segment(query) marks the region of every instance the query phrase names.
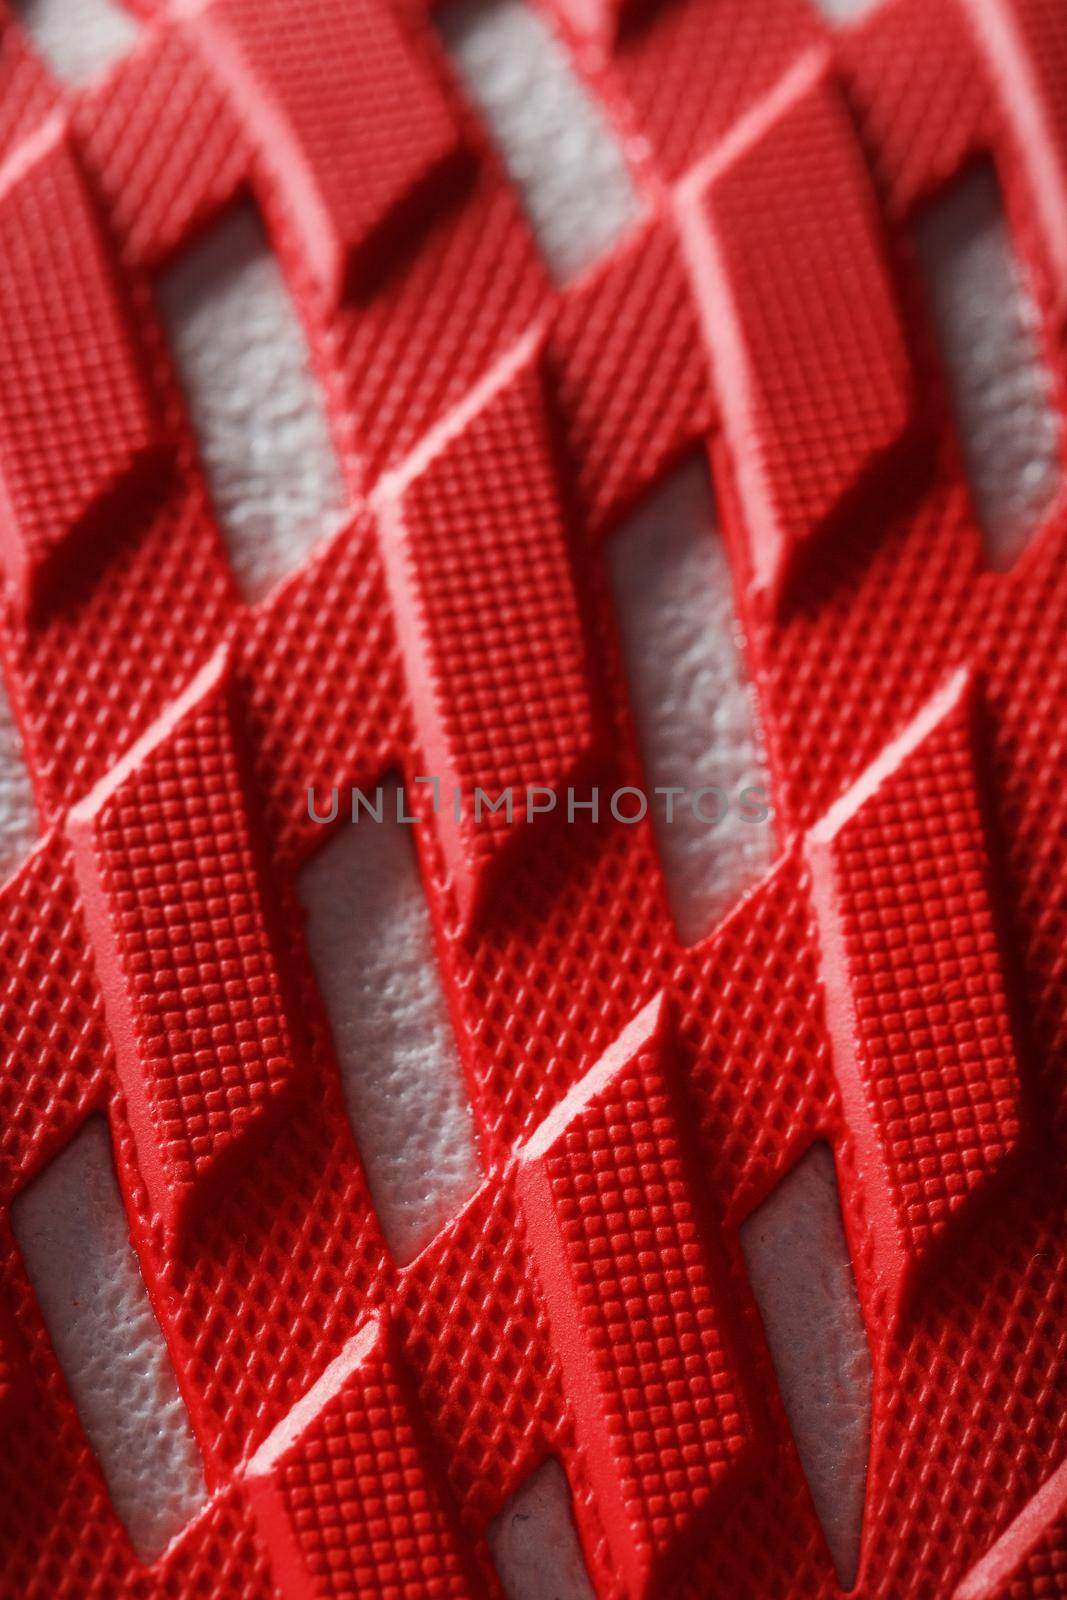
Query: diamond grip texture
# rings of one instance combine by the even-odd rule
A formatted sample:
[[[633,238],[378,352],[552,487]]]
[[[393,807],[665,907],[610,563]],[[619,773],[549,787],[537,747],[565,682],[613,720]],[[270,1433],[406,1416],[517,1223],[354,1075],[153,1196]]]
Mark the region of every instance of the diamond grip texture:
[[[310,3],[300,8],[215,1],[153,11],[133,51],[84,88],[55,83],[11,15],[0,18],[0,295],[5,381],[0,407],[4,666],[41,817],[41,842],[0,892],[0,1592],[4,1600],[269,1600],[276,1595],[499,1596],[487,1530],[549,1456],[566,1472],[584,1565],[602,1600],[829,1597],[839,1592],[738,1247],[738,1228],[817,1140],[831,1146],[872,1367],[873,1407],[857,1594],[868,1600],[1064,1595],[1064,1162],[1067,1049],[1067,504],[1059,496],[1009,572],[991,571],[965,482],[910,235],[920,207],[982,159],[995,163],[1014,249],[1033,291],[1057,414],[1065,403],[1067,13],[1051,0],[886,0],[836,31],[807,0],[691,0],[546,6],[632,160],[645,214],[587,274],[554,288],[516,194],[418,5]],[[439,964],[476,1124],[482,1179],[464,1208],[404,1267],[388,1254],[346,1115],[332,1040],[302,931],[295,877],[328,834],[309,820],[305,796],[443,768],[468,784],[642,781],[602,545],[687,454],[709,455],[774,793],[777,860],[723,924],[688,948],[673,929],[651,823],[488,819],[481,837],[426,809],[416,832]],[[260,605],[239,603],[154,299],[154,275],[252,191],[309,342],[352,510]],[[203,1455],[208,1501],[154,1564],[138,1562],[73,1405],[8,1224],[10,1202],[102,1108],[136,1255]]]

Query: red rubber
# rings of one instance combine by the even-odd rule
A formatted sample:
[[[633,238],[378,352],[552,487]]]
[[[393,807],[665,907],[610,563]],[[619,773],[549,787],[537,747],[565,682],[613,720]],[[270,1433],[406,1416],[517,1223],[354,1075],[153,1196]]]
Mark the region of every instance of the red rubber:
[[[1067,501],[1061,496],[1010,572],[989,570],[919,298],[908,230],[919,206],[977,157],[994,158],[1016,249],[1035,286],[1057,406],[1067,414],[1067,15],[1057,0],[887,0],[835,32],[806,0],[544,0],[589,85],[639,156],[647,219],[585,277],[553,287],[511,186],[415,2],[302,0],[216,0],[187,10],[139,0],[148,21],[138,48],[86,89],[60,88],[7,14],[0,19],[0,449],[3,663],[42,818],[42,842],[0,894],[0,1592],[4,1600],[240,1600],[499,1595],[485,1528],[546,1455],[564,1464],[584,1558],[597,1597],[806,1599],[838,1593],[745,1273],[737,1229],[817,1138],[832,1145],[875,1381],[859,1593],[866,1600],[1010,1600],[1067,1595],[1063,1137],[1067,1048]],[[650,826],[439,818],[414,831],[486,1176],[465,1210],[402,1270],[386,1249],[342,1104],[332,1043],[301,931],[294,876],[326,834],[309,821],[306,794],[431,771],[462,785],[642,781],[601,552],[605,536],[683,455],[709,450],[772,777],[778,859],[723,925],[692,949],[675,938]],[[249,184],[307,331],[356,509],[344,527],[256,608],[239,602],[152,294],[152,277]],[[73,1406],[7,1220],[10,1203],[99,1108],[107,1110],[133,1241],[205,1461],[208,1504],[153,1566],[137,1561]]]

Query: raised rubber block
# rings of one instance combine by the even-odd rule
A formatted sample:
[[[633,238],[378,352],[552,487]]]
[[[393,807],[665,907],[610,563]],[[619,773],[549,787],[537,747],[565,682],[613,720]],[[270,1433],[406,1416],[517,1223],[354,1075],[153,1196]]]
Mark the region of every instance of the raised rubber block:
[[[62,573],[79,538],[104,538],[107,520],[122,516],[121,498],[145,487],[141,470],[158,439],[104,235],[62,118],[48,121],[0,170],[0,285],[4,380],[0,411],[0,493],[0,548],[12,588],[25,607],[39,600],[51,579]]]

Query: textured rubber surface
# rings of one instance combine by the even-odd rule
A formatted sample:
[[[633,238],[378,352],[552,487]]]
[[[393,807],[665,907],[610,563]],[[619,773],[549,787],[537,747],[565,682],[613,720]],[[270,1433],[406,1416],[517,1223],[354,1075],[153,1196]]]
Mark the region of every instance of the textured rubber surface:
[[[1064,1073],[1067,1066],[1067,502],[1061,484],[1067,335],[1067,14],[1058,0],[546,0],[542,13],[629,167],[639,205],[572,277],[575,255],[544,259],[543,222],[449,56],[461,28],[412,0],[141,0],[131,48],[100,75],[63,83],[34,54],[32,9],[0,15],[0,555],[3,665],[35,796],[41,836],[0,892],[0,1595],[2,1600],[791,1597],[837,1594],[859,1542],[855,1592],[872,1600],[1066,1595]],[[765,764],[774,812],[768,860],[746,859],[727,915],[724,876],[699,900],[716,925],[694,936],[661,865],[651,817],[636,823],[439,810],[416,775],[497,791],[504,785],[656,782],[613,538],[641,537],[678,478],[709,465],[739,647],[714,657],[759,709],[742,729],[743,759]],[[326,525],[294,494],[301,556],[234,575],[177,335],[212,228],[242,226],[251,197],[299,317],[344,490],[311,479]],[[105,1115],[130,1241],[194,1439],[207,1499],[155,1560],[99,1438],[52,1294],[35,1288],[50,1195],[96,1181],[76,1156]],[[454,1042],[453,1058],[432,984],[408,1007],[376,993],[370,957],[348,992],[326,977],[344,920],[323,919],[349,795],[400,773]],[[783,1336],[772,1272],[752,1254],[820,1169],[819,1199],[795,1215],[839,1238],[842,1303],[854,1292],[869,1355],[870,1442],[828,1458],[794,1359],[827,1303],[814,1296],[806,1328]],[[1002,393],[1027,419],[1005,435],[982,411],[981,472],[958,372],[959,307],[946,309],[936,212],[979,178],[981,236],[1014,263],[1026,304],[994,359],[1044,367]],[[389,1142],[398,1097],[353,1092],[349,1052],[393,1050],[446,1090],[419,1102],[408,1147],[360,1155],[360,1137]],[[1033,429],[1031,524],[988,549],[988,451]],[[427,1114],[452,1163],[452,1188],[415,1183]],[[813,1378],[860,1366],[853,1307]],[[827,1487],[848,1470],[859,1535],[833,1527]],[[307,793],[342,795],[336,823],[309,817]],[[140,1329],[146,1324],[129,1253],[115,1249]],[[113,1404],[135,1432],[141,1383]],[[369,925],[390,891],[368,873]]]

